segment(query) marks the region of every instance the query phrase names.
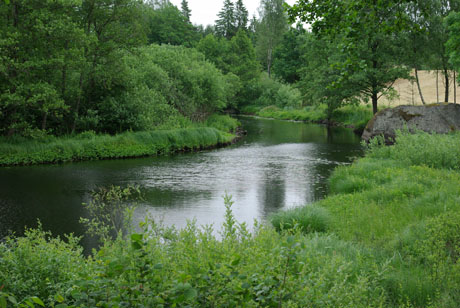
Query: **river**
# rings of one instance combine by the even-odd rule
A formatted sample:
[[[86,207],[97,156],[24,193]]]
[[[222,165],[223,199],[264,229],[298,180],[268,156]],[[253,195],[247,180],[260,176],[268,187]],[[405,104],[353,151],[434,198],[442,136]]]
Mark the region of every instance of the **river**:
[[[0,168],[0,238],[11,232],[21,235],[25,226],[35,227],[39,218],[45,230],[49,230],[55,235],[70,233],[80,235],[85,232],[79,222],[79,217],[87,215],[81,204],[88,201],[90,191],[101,186],[135,184],[141,187],[145,199],[137,207],[134,217],[137,222],[149,215],[169,226],[185,227],[187,220],[195,219],[198,225],[211,224],[218,230],[224,218],[225,209],[222,196],[226,193],[233,196],[233,211],[237,221],[252,224],[254,219],[263,220],[273,212],[306,204],[322,198],[327,194],[327,180],[334,168],[351,162],[353,158],[362,155],[359,139],[351,130],[342,128],[328,128],[324,126],[304,123],[242,117],[240,120],[248,134],[235,145],[220,149],[162,157],[104,161],[95,161],[52,165]],[[87,248],[94,244],[85,238],[82,243]]]

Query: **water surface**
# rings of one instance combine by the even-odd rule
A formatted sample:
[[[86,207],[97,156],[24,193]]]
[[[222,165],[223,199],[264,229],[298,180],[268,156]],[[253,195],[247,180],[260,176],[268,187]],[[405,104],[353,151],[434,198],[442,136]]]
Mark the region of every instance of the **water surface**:
[[[72,163],[57,165],[0,168],[0,238],[11,231],[21,235],[25,226],[35,227],[39,218],[45,230],[51,230],[55,235],[73,232],[80,236],[84,231],[78,220],[86,214],[80,203],[88,201],[90,191],[100,186],[136,184],[142,188],[145,199],[136,210],[135,219],[140,222],[147,213],[169,225],[174,225],[180,228],[186,225],[187,220],[195,219],[198,224],[212,224],[217,228],[223,220],[225,209],[222,196],[226,193],[231,194],[234,202],[233,210],[237,220],[252,225],[254,219],[262,220],[275,211],[303,205],[324,197],[327,192],[327,178],[336,166],[349,163],[354,157],[361,155],[359,139],[351,130],[340,128],[328,128],[324,126],[294,122],[248,118],[240,118],[242,124],[249,134],[235,145],[221,149],[164,157]],[[84,242],[87,247],[92,243]]]

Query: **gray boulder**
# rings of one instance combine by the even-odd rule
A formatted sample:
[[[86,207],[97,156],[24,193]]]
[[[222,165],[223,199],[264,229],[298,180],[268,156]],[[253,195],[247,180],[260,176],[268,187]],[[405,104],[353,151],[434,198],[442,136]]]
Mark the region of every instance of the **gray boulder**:
[[[431,133],[448,133],[453,131],[460,130],[460,105],[456,104],[433,104],[424,106],[400,106],[390,109],[384,109],[377,113],[368,123],[362,135],[363,140],[368,141],[372,138],[379,135],[383,135],[387,143],[392,143],[395,137],[395,131],[407,128],[411,131],[420,130]]]

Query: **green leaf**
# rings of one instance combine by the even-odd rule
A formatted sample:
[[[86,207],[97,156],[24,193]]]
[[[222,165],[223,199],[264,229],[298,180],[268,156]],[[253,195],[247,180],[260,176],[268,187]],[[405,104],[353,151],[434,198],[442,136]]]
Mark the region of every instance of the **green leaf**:
[[[10,4],[10,0],[4,0],[7,5]]]
[[[55,296],[55,300],[60,303],[64,302],[65,298],[64,300],[64,297],[59,294]]]
[[[17,305],[18,304],[16,299],[12,296],[8,296],[8,299],[12,304]]]
[[[59,305],[55,305],[54,308],[65,308],[69,307],[65,304],[57,304]]]
[[[41,300],[37,297],[31,297],[32,301],[37,304],[43,307],[45,307],[45,306],[42,300]]]
[[[142,241],[143,235],[141,234],[131,234],[131,240],[134,241]]]
[[[196,289],[192,288],[187,289],[184,293],[184,296],[186,300],[191,300],[197,296],[197,292]]]
[[[25,301],[25,302],[29,307],[34,308],[35,308],[35,305],[31,302],[28,300]]]

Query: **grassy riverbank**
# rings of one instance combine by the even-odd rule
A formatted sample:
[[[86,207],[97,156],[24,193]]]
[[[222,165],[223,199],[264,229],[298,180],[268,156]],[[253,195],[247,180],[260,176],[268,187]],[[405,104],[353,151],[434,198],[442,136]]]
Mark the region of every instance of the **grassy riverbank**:
[[[301,109],[284,109],[274,106],[263,107],[249,106],[243,108],[242,113],[250,114],[262,117],[284,120],[290,120],[303,121],[317,123],[325,123],[328,121],[327,110],[327,105],[319,105],[317,106],[308,106]],[[365,127],[367,123],[372,117],[372,109],[368,106],[361,105],[359,106],[353,106],[345,106],[334,111],[330,120],[329,121],[334,124],[337,125],[349,126],[362,131]]]
[[[206,148],[226,144],[232,141],[234,137],[233,133],[238,125],[238,121],[227,116],[215,116],[210,117],[206,123],[190,123],[188,128],[136,132],[127,132],[115,135],[97,135],[92,132],[85,132],[75,136],[56,137],[48,136],[34,140],[19,138],[9,139],[4,137],[0,142],[0,166],[15,165],[22,165],[54,163],[89,160],[122,158],[169,154],[177,152]]]
[[[380,264],[386,263],[389,269],[381,275],[381,285],[394,300],[402,299],[419,307],[427,307],[431,303],[433,307],[455,307],[460,301],[460,268],[458,263],[460,255],[460,134],[446,135],[430,135],[423,132],[416,135],[399,135],[394,146],[389,147],[372,145],[365,158],[361,159],[350,166],[337,168],[330,180],[331,196],[315,204],[274,215],[271,220],[277,229],[290,228],[296,225],[305,232],[324,232],[336,234],[341,240],[365,247],[373,252],[373,259]]]
[[[456,307],[460,299],[460,268],[458,264],[460,253],[460,134],[440,136],[421,133],[413,136],[400,135],[392,148],[373,144],[365,157],[351,165],[338,168],[331,178],[331,195],[318,203],[273,216],[275,228],[259,223],[252,232],[233,219],[230,198],[224,198],[227,210],[219,238],[213,235],[211,227],[199,227],[191,223],[183,230],[166,228],[150,220],[142,224],[142,231],[124,239],[109,240],[89,258],[84,256],[76,238],[55,239],[41,230],[28,230],[24,237],[7,239],[0,247],[0,303],[28,302],[54,307],[128,306],[133,307],[419,307]],[[110,201],[123,200],[120,190],[98,201],[105,205]]]

